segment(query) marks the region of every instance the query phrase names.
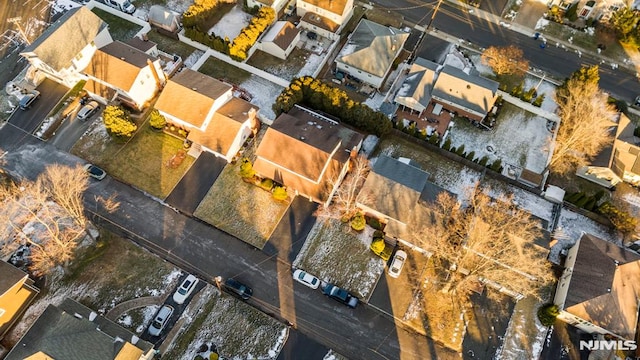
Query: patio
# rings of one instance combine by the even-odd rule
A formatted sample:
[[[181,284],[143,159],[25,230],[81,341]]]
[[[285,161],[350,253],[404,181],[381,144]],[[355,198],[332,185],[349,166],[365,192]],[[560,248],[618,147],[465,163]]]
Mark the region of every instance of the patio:
[[[423,112],[419,113],[403,106],[399,106],[394,116],[396,120],[405,120],[405,126],[408,125],[406,121],[411,122],[415,122],[417,130],[427,129],[429,135],[433,129],[441,136],[443,135],[448,128],[450,123],[453,118],[453,114],[440,106],[433,111],[437,104],[431,102]]]

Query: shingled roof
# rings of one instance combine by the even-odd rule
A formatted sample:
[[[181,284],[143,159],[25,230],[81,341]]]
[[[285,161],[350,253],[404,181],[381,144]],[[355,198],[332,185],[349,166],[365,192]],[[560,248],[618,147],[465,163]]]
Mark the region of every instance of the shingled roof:
[[[71,65],[73,58],[79,54],[84,47],[90,44],[101,31],[107,27],[107,24],[87,8],[83,6],[68,11],[54,23],[49,26],[46,31],[32,43],[24,49],[22,53],[35,53],[37,57],[54,70],[59,71]]]
[[[461,70],[450,65],[445,65],[437,78],[432,91],[432,97],[464,107],[481,114],[484,116],[490,111],[494,103],[499,84],[492,80],[484,78],[480,76],[468,74]]]

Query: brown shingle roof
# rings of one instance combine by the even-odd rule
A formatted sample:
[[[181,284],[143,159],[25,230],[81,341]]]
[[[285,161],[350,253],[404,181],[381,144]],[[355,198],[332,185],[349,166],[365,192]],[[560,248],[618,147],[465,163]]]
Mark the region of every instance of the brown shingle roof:
[[[53,24],[37,39],[33,43],[26,47],[23,53],[33,52],[45,63],[56,71],[58,71],[71,65],[74,57],[80,53],[82,49],[93,41],[98,33],[108,25],[95,14],[83,6],[78,8],[70,10],[61,17],[57,22]]]
[[[136,36],[135,36],[127,41],[126,40],[126,44],[132,47],[142,51],[146,53],[148,51],[152,49],[157,46],[157,44],[151,41],[147,40],[143,40]]]
[[[241,99],[233,98],[220,108],[214,115],[206,130],[202,131],[197,129],[193,130],[189,133],[188,139],[209,149],[218,153],[226,156],[230,149],[238,133],[241,129],[243,123],[249,119],[251,108],[257,112],[259,108]]]
[[[344,13],[346,5],[348,1],[346,0],[304,0],[304,2],[331,12],[338,15],[342,15]]]
[[[340,26],[341,25],[331,20],[330,19],[309,11],[301,18],[301,21],[317,26],[321,28],[329,31],[333,33],[337,31]]]
[[[28,275],[25,272],[6,262],[0,260],[0,272],[3,276],[0,276],[0,296],[1,296],[12,287]]]
[[[277,21],[265,35],[262,41],[265,42],[272,42],[282,49],[282,50],[286,50],[292,42],[300,32],[301,30],[295,27],[291,22],[285,21]]]
[[[208,114],[216,99],[231,89],[232,87],[213,78],[189,69],[184,69],[167,82],[155,105],[156,109],[171,115],[198,128],[202,126]]]
[[[97,50],[88,66],[84,70],[85,73],[103,81],[122,90],[129,91],[134,83],[141,69],[147,66],[147,60],[155,61],[156,58],[117,40]]]

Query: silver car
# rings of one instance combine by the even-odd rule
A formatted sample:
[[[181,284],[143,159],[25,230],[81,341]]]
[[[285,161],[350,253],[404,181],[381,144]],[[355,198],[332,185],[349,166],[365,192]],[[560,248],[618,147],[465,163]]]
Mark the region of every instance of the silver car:
[[[77,119],[82,120],[80,121],[85,121],[96,113],[99,109],[99,104],[95,101],[90,101],[90,102],[83,106],[77,115]]]
[[[151,325],[149,326],[148,333],[153,336],[159,336],[164,328],[165,328],[168,321],[174,311],[173,307],[169,305],[164,305],[157,314],[154,319]]]
[[[193,275],[188,275],[186,279],[182,283],[174,294],[172,299],[178,304],[183,304],[193,291],[198,283],[198,279]]]

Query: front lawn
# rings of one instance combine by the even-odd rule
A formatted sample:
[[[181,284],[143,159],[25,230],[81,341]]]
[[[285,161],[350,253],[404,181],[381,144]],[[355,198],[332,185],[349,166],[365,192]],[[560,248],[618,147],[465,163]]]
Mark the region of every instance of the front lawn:
[[[109,25],[109,32],[114,40],[126,41],[134,37],[142,28],[138,25],[134,23],[128,21],[122,18],[105,11],[98,8],[93,8],[91,11],[95,13],[99,17]]]
[[[319,219],[314,226],[294,263],[295,267],[301,268],[325,281],[333,283],[348,290],[361,299],[368,299],[384,269],[384,261],[373,253],[369,248],[372,240],[373,229],[367,226],[365,230],[359,233],[351,229],[349,224],[343,224],[339,220],[331,219],[324,221]]]
[[[183,141],[161,132],[153,132],[145,122],[139,131],[125,144],[120,143],[109,136],[101,120],[96,120],[85,134],[72,149],[72,153],[98,165],[106,170],[109,174],[150,194],[161,199],[165,199],[196,159],[188,155],[176,168],[169,166],[169,164],[178,151],[183,149]]]

